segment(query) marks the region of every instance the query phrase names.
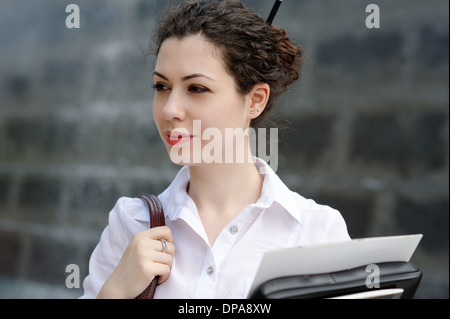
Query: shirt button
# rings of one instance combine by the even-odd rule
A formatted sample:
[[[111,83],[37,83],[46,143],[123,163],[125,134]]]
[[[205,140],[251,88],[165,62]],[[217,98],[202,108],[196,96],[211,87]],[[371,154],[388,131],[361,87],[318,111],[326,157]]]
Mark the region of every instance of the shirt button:
[[[208,275],[212,275],[214,271],[214,269],[211,265],[209,268],[208,266],[207,273]]]
[[[237,226],[233,226],[231,227],[230,228],[230,233],[234,235],[238,232],[238,228]]]

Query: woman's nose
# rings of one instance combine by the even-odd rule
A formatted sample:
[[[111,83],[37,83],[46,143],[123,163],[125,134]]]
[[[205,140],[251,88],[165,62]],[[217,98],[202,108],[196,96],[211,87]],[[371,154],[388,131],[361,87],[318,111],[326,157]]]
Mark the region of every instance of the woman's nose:
[[[182,121],[185,117],[185,102],[182,93],[175,90],[172,90],[165,103],[162,110],[162,114],[165,120],[171,121],[172,120],[177,120]]]

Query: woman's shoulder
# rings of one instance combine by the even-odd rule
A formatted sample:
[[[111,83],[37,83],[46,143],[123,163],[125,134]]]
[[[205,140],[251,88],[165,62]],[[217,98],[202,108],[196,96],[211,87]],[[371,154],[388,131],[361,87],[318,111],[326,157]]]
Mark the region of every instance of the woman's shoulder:
[[[304,230],[308,230],[307,233],[320,235],[327,237],[327,240],[346,240],[350,238],[348,234],[346,223],[340,211],[328,205],[319,203],[312,199],[306,198],[295,192],[292,192],[292,195],[295,200],[298,209],[297,214],[298,212]]]
[[[113,208],[112,209],[110,214],[116,215],[121,217],[124,218],[133,218],[137,216],[144,207],[144,204],[142,200],[138,198],[128,197],[121,197],[119,198],[118,198]]]
[[[124,197],[120,197],[116,202],[109,214],[108,222],[108,226],[114,230],[119,230],[127,233],[131,235],[139,231],[144,230],[147,225],[149,218],[146,209],[145,205],[142,200],[138,198]]]
[[[306,214],[306,216],[311,216],[318,215],[326,217],[333,216],[337,216],[341,213],[336,209],[324,204],[318,203],[315,199],[305,197],[296,192],[290,191],[296,203],[298,208],[301,213]]]

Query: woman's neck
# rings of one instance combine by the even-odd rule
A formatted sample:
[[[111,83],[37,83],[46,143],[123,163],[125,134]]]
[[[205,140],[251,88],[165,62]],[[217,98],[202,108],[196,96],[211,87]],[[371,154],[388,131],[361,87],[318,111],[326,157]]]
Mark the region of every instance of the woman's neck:
[[[195,203],[207,234],[212,247],[212,245],[222,229],[243,210],[249,205],[257,201],[260,196],[264,179],[259,173],[254,163],[248,163],[246,164],[204,164],[190,167],[190,182],[188,192]]]

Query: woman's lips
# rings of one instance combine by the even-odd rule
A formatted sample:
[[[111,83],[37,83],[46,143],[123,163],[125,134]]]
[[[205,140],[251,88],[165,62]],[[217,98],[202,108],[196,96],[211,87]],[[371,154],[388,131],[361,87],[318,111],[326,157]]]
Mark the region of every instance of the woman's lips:
[[[180,145],[190,141],[194,137],[186,132],[183,132],[174,130],[174,131],[169,132],[171,131],[166,132],[166,139],[167,141],[171,146]]]

